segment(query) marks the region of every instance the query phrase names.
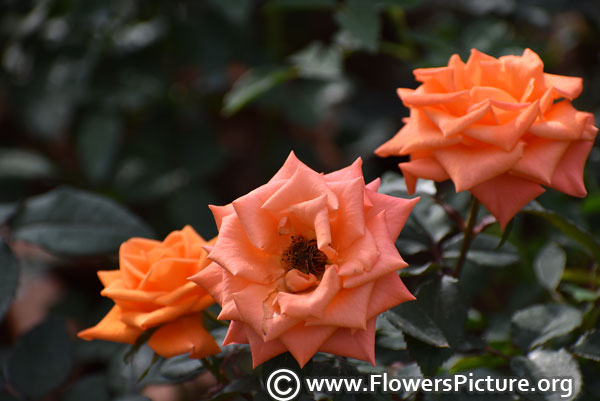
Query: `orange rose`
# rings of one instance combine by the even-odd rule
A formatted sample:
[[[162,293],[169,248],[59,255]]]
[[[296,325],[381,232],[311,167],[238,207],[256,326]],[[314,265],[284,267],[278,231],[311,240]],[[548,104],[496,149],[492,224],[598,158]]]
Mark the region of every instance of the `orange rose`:
[[[169,357],[189,352],[191,358],[200,358],[217,353],[221,350],[213,338],[203,327],[201,311],[214,303],[214,299],[201,288],[186,279],[200,271],[210,263],[206,251],[201,247],[214,243],[215,239],[205,242],[189,225],[179,231],[174,231],[162,242],[141,238],[132,238],[121,245],[119,253],[120,270],[99,271],[98,275],[105,287],[101,294],[114,300],[116,304],[102,320],[94,327],[81,331],[78,335],[85,340],[100,339],[133,344],[141,333],[151,328],[158,327],[147,343],[156,353],[164,357]]]
[[[191,279],[206,289],[223,308],[218,318],[232,320],[224,344],[250,343],[254,367],[288,349],[302,367],[318,350],[374,362],[375,321],[378,314],[400,303],[414,298],[405,287],[396,271],[406,266],[395,246],[395,241],[417,199],[400,199],[377,193],[378,180],[365,186],[360,159],[347,168],[325,175],[315,172],[302,163],[291,153],[284,165],[269,182],[226,206],[212,208],[219,231],[219,237],[208,256],[214,262]]]
[[[582,79],[544,73],[542,60],[532,51],[526,48],[522,56],[506,56],[496,59],[473,49],[466,64],[456,55],[451,56],[447,67],[420,69],[414,71],[416,79],[423,83],[415,90],[401,88],[397,91],[405,106],[410,107],[410,117],[405,120],[406,124],[394,137],[376,150],[378,156],[410,155],[410,161],[399,165],[403,172],[409,190],[414,191],[417,177],[439,181],[450,179],[455,183],[456,191],[468,190],[486,206],[504,228],[513,216],[525,205],[544,191],[542,184],[571,195],[581,197],[586,195],[583,179],[583,169],[597,132],[592,114],[578,111],[569,102],[578,96],[582,89]]]

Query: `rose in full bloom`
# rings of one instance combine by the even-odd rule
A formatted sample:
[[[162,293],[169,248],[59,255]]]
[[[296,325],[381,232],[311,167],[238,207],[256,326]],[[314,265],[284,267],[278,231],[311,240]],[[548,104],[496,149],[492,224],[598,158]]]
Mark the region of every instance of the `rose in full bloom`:
[[[222,207],[211,206],[219,231],[219,236],[208,257],[215,262],[191,278],[209,292],[223,308],[219,318],[231,321],[224,344],[250,343],[254,367],[288,349],[302,367],[318,351],[356,358],[374,363],[375,322],[378,314],[402,302],[414,299],[399,277],[397,271],[406,266],[395,246],[395,241],[417,199],[401,199],[377,193],[379,179],[365,186],[360,159],[347,168],[325,175],[315,172],[301,162],[291,153],[284,165],[268,183]]]
[[[153,328],[157,328],[148,341],[148,345],[158,354],[164,357],[169,357],[189,352],[191,358],[200,358],[217,353],[221,350],[213,338],[202,325],[202,310],[213,304],[214,300],[205,290],[186,279],[204,268],[210,263],[203,247],[214,243],[214,239],[209,242],[204,241],[191,227],[186,226],[182,230],[171,232],[163,242],[141,238],[132,238],[121,245],[119,253],[120,270],[99,271],[98,276],[105,287],[101,294],[114,300],[115,305],[103,319],[94,327],[81,331],[78,335],[85,340],[99,339],[133,344],[144,331]]]
[[[580,78],[543,73],[543,63],[533,51],[528,49],[520,56],[504,56],[497,59],[473,49],[466,64],[454,54],[446,67],[418,69],[414,71],[416,80],[423,83],[415,90],[400,88],[397,93],[411,112],[403,128],[391,139],[376,150],[378,156],[410,155],[410,162],[399,163],[409,190],[414,191],[417,177],[438,181],[453,180],[457,192],[467,190],[480,200],[504,227],[520,209],[544,191],[544,185],[574,196],[582,197],[587,194],[583,181],[583,169],[597,132],[592,114],[575,110],[570,101],[578,96],[582,90],[582,82]]]

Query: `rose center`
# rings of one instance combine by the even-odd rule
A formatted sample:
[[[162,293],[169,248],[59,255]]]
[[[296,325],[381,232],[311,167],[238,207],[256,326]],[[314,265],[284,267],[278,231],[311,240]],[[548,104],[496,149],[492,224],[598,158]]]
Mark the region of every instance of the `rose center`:
[[[291,236],[291,243],[282,254],[282,264],[287,270],[296,269],[306,274],[310,274],[311,273],[318,277],[320,277],[324,271],[327,263],[327,257],[323,252],[318,249],[317,242],[315,239],[307,240],[303,235]]]

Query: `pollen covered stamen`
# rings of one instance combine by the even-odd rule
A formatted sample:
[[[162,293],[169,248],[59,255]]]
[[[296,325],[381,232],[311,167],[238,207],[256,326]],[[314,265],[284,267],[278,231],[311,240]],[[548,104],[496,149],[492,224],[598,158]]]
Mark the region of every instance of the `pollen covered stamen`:
[[[282,255],[282,264],[287,270],[296,269],[306,274],[312,273],[316,276],[321,276],[325,269],[327,262],[327,255],[318,249],[317,242],[315,239],[307,240],[303,235],[297,235],[295,236],[291,236],[291,244],[285,250]]]

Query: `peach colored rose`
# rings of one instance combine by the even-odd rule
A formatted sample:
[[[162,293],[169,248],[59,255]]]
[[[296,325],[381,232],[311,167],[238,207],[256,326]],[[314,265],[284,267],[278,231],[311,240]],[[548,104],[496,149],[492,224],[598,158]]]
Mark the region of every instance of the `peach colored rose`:
[[[377,193],[379,179],[365,186],[360,159],[347,168],[325,175],[315,172],[302,163],[291,153],[284,165],[269,182],[225,206],[211,207],[219,230],[219,237],[208,257],[215,262],[190,279],[207,289],[223,308],[218,318],[232,320],[224,344],[250,343],[254,367],[288,349],[302,367],[318,350],[374,362],[375,321],[378,314],[402,302],[414,299],[402,282],[396,271],[406,266],[395,246],[395,241],[417,199],[400,199]]]
[[[216,239],[206,242],[189,225],[180,230],[172,232],[162,242],[141,238],[132,238],[121,245],[119,253],[120,270],[99,271],[98,275],[105,287],[101,294],[114,300],[116,304],[102,320],[94,327],[81,331],[78,335],[85,340],[100,339],[133,344],[145,330],[158,327],[147,343],[156,353],[164,357],[169,357],[189,352],[191,358],[200,358],[217,353],[221,350],[213,338],[203,327],[201,311],[214,303],[214,299],[201,288],[186,279],[210,264],[203,246],[213,244]]]
[[[417,177],[439,181],[450,179],[455,183],[456,191],[468,190],[479,199],[504,227],[521,208],[544,191],[542,184],[570,195],[582,197],[586,192],[583,182],[583,169],[597,132],[592,114],[578,111],[569,102],[578,96],[583,88],[581,78],[554,75],[543,72],[543,63],[533,51],[526,49],[522,56],[504,56],[497,59],[473,49],[466,65],[456,54],[450,58],[448,67],[417,69],[413,72],[417,80],[423,83],[415,90],[401,88],[397,91],[405,106],[410,107],[410,117],[405,120],[406,124],[394,137],[376,150],[378,156],[410,155],[410,162],[400,163],[409,190],[414,191]]]

